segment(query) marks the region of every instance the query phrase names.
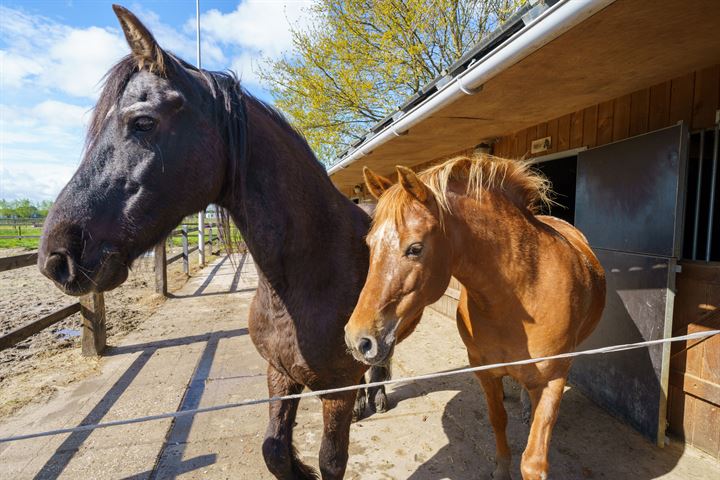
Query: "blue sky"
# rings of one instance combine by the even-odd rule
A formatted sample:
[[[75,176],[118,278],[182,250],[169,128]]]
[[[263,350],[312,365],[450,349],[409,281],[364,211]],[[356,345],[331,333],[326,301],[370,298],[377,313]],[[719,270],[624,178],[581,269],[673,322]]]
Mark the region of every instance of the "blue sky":
[[[129,52],[111,7],[112,3],[120,3],[131,10],[148,26],[162,46],[190,62],[195,64],[195,0],[114,0],[0,0],[0,198],[8,200],[23,198],[35,200],[54,199],[79,164],[87,121],[100,89],[100,80],[109,67]],[[257,78],[257,67],[264,58],[276,58],[291,49],[290,24],[301,29],[308,20],[309,1],[271,0],[201,0],[202,55],[203,67],[214,70],[232,69],[240,75],[246,88],[255,95],[266,100],[271,98]]]

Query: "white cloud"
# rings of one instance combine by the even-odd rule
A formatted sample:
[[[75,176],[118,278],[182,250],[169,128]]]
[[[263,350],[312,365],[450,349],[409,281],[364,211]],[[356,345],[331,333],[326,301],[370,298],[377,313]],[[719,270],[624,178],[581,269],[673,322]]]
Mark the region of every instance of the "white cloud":
[[[196,62],[196,48],[195,29],[190,30],[184,29],[182,32],[161,22],[160,17],[154,12],[146,9],[139,5],[133,5],[132,11],[152,33],[159,45],[164,49],[173,53],[188,62],[194,65]],[[213,42],[203,41],[201,44],[203,62],[215,65],[226,65],[227,61],[226,57],[221,48]]]
[[[257,74],[259,64],[262,58],[277,58],[292,48],[292,28],[305,28],[310,17],[308,10],[313,1],[251,1],[240,2],[236,9],[229,13],[223,13],[218,10],[213,9],[201,14],[201,33],[204,40],[203,44],[220,45],[232,51],[231,69],[237,72],[245,83],[260,84]],[[184,29],[189,32],[195,30],[195,19],[189,19]]]
[[[12,107],[0,104],[0,198],[8,199],[29,198],[34,200],[53,199],[70,178],[79,163],[83,145],[84,131],[89,120],[89,106],[80,106],[54,100],[47,100],[30,107]]]
[[[0,166],[0,198],[53,199],[69,179],[79,163],[91,105],[99,93],[100,81],[109,68],[129,51],[121,29],[117,25],[76,28],[42,16],[3,6],[0,1]],[[303,28],[308,17],[305,11],[312,2],[296,1],[242,1],[229,14],[212,9],[201,16],[203,67],[218,70],[232,68],[253,91],[262,92],[256,70],[261,57],[276,57],[292,48],[290,25]],[[191,63],[195,63],[195,19],[192,11],[180,30],[164,24],[156,13],[133,5],[132,10],[150,29],[161,46]]]
[[[75,170],[76,166],[38,163],[29,163],[22,165],[3,165],[0,169],[0,198],[11,200],[25,198],[29,198],[33,200],[54,200],[64,185],[68,182]]]
[[[239,4],[235,11],[226,14],[214,9],[201,15],[201,29],[203,34],[221,43],[228,44],[233,44],[261,53],[266,56],[275,57],[290,49],[292,45],[291,25],[302,27],[302,22],[307,16],[306,11],[313,2],[291,1],[247,1]]]
[[[4,88],[38,88],[49,93],[55,91],[78,97],[96,98],[98,94],[99,83],[106,71],[128,51],[125,41],[118,31],[96,27],[80,29],[63,25],[41,16],[27,14],[22,11],[0,6],[0,15],[3,19],[3,27],[0,31],[0,38],[6,45],[2,53],[2,83]]]

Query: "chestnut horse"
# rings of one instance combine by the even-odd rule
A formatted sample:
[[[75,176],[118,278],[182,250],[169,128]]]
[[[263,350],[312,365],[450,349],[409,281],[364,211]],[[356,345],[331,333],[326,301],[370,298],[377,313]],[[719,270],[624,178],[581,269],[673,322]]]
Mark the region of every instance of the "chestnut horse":
[[[371,365],[381,363],[392,350],[396,338],[402,338],[412,329],[424,307],[440,299],[454,275],[462,285],[456,322],[472,366],[512,361],[572,351],[591,333],[601,317],[605,296],[604,272],[583,235],[571,225],[554,217],[535,215],[540,205],[548,201],[549,182],[525,163],[487,156],[460,157],[430,168],[418,175],[405,167],[397,167],[399,184],[386,188],[388,181],[365,169],[367,187],[379,200],[367,242],[370,247],[370,270],[357,305],[346,328],[346,342],[358,360]],[[563,359],[476,373],[485,393],[496,440],[496,478],[509,478],[510,452],[506,436],[507,415],[503,405],[502,376],[511,375],[525,388],[532,402],[532,421],[528,442],[520,463],[523,479],[546,479],[548,475],[548,446],[572,360]]]
[[[214,203],[225,209],[239,228],[259,270],[259,282],[249,315],[249,333],[260,354],[268,361],[267,382],[271,397],[299,393],[306,387],[315,390],[357,384],[368,367],[350,356],[343,341],[344,328],[361,290],[368,269],[368,250],[364,242],[371,218],[336,189],[304,139],[276,111],[244,92],[234,75],[196,69],[161,48],[144,25],[127,9],[113,6],[132,52],[109,71],[91,121],[84,157],[76,173],[61,192],[46,220],[38,260],[39,269],[70,295],[111,290],[123,282],[134,259],[163,240],[184,217]],[[277,478],[316,478],[314,471],[300,461],[291,442],[298,400],[270,403],[270,420],[262,450],[267,467]],[[355,391],[322,396],[324,428],[319,459],[322,478],[338,479],[344,476]],[[371,405],[377,398],[384,407],[384,393],[380,391],[370,397]]]

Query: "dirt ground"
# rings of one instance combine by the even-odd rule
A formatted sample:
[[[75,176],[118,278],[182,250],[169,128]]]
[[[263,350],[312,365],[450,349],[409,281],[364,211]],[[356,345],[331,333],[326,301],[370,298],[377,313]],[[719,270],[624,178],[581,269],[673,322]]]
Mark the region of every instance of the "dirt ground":
[[[258,276],[251,258],[238,259],[234,266],[225,256],[194,277],[159,308],[152,318],[118,342],[100,362],[96,373],[60,390],[48,403],[30,405],[0,422],[0,437],[232,403],[267,397],[266,363],[257,352],[248,333],[248,315]],[[166,479],[272,479],[261,454],[267,422],[267,405],[255,405],[182,417],[0,444],[0,477],[18,479]],[[471,374],[396,385],[387,389],[391,410],[382,414],[369,414],[351,426],[349,458],[347,480],[460,480],[490,478],[496,448],[482,389]],[[566,390],[550,449],[551,478],[562,480],[594,479],[603,480],[717,480],[720,476],[719,461],[676,441],[661,449],[595,405],[572,386]],[[393,361],[394,378],[446,370],[467,364],[467,357],[453,320],[427,309],[416,331],[396,349]],[[303,461],[318,467],[323,415],[319,398],[300,401],[293,441]],[[519,465],[530,427],[523,422],[518,385],[507,382],[505,403],[509,419],[507,432],[513,457],[513,479],[519,479]]]
[[[45,402],[59,390],[97,370],[99,363],[97,358],[83,357],[80,353],[80,339],[81,319],[79,314],[75,314],[27,339],[14,347],[0,352],[0,420],[30,403]],[[65,295],[48,279],[41,275],[35,266],[0,272],[0,336],[10,331],[54,311],[76,302],[76,298]],[[120,287],[105,294],[108,345],[113,345],[144,322],[164,303],[165,299],[154,292],[153,258],[147,257],[137,260],[126,282]],[[168,266],[168,290],[172,292],[181,289],[189,278],[182,270],[182,262],[178,261]],[[28,251],[20,248],[0,250],[0,257],[18,255]],[[190,256],[191,275],[198,270],[197,253]],[[215,259],[206,252],[206,262]],[[168,251],[168,256],[178,253],[178,251]]]

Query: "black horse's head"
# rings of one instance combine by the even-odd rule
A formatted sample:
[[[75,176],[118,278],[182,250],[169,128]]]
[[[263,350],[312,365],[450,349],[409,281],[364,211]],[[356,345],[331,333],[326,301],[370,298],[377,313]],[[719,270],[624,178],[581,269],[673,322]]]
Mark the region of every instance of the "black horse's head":
[[[240,87],[232,76],[199,71],[162,50],[146,27],[128,9],[113,6],[132,52],[109,71],[89,128],[84,157],[77,171],[58,197],[46,220],[38,260],[40,270],[68,294],[79,295],[92,291],[99,292],[115,288],[125,280],[133,260],[159,242],[187,215],[203,209],[211,202],[217,202],[222,192],[229,160],[226,141],[228,112],[237,108]]]

